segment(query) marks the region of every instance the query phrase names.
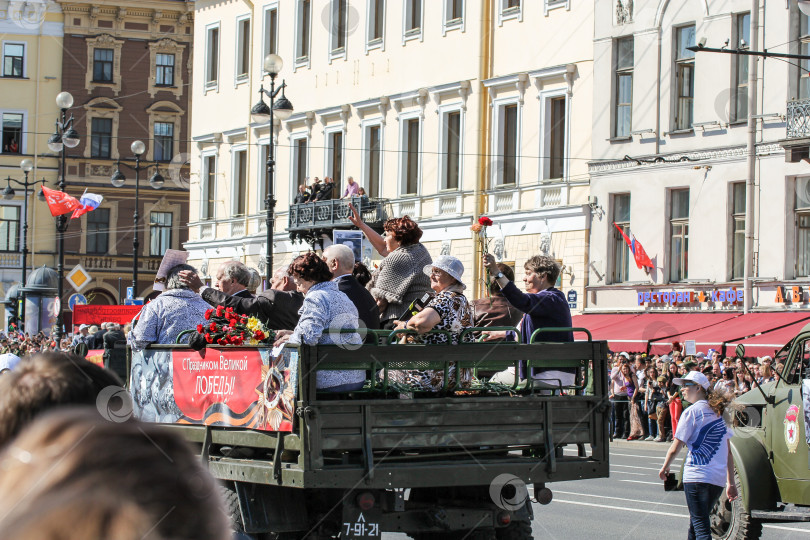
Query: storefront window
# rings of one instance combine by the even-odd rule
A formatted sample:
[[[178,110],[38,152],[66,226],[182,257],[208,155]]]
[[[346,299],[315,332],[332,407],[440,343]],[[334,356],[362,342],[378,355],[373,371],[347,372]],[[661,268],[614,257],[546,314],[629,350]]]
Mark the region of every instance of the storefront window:
[[[670,270],[670,282],[679,282],[688,278],[688,246],[689,224],[689,189],[671,190],[670,224],[671,229]]]

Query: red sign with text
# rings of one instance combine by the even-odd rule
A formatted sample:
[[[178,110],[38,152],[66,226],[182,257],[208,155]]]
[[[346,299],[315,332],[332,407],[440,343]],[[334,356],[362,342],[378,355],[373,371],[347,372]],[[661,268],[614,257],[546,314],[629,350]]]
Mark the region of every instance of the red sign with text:
[[[143,306],[113,305],[88,305],[78,304],[74,306],[73,321],[73,325],[88,324],[100,324],[104,322],[111,322],[118,323],[123,325],[131,322],[134,317],[139,313]]]

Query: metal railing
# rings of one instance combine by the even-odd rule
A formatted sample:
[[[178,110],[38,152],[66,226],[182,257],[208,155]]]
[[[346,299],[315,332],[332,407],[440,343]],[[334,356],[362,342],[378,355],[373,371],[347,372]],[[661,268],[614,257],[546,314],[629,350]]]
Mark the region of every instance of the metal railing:
[[[359,197],[353,197],[349,199],[343,199],[320,201],[291,205],[289,214],[288,231],[306,231],[314,229],[348,228],[353,227],[349,218],[352,214],[348,204],[353,204],[362,215],[363,220],[372,227],[377,228],[382,226],[383,222],[392,215],[388,199]]]
[[[787,101],[787,113],[786,117],[787,131],[787,138],[803,138],[810,137],[810,99],[802,99]]]

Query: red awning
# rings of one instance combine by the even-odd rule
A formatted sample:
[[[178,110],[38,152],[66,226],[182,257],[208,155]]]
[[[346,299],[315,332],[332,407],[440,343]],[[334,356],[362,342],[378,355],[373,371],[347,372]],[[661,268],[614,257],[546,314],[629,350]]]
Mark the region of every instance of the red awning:
[[[754,336],[736,340],[727,343],[727,355],[732,354],[737,344],[741,343],[746,347],[745,355],[750,357],[757,356],[772,356],[790,340],[800,333],[803,327],[809,323],[810,313],[804,312],[805,319],[797,321],[792,324],[758,334]]]
[[[640,317],[643,314],[636,313],[634,314],[588,314],[576,315],[572,317],[573,327],[583,327],[588,329],[593,335],[595,340],[603,339],[605,338],[596,336],[605,334],[601,330],[617,324],[621,324],[625,323],[629,320]]]
[[[740,339],[788,326],[810,318],[810,312],[770,312],[766,313],[751,313],[734,317],[716,324],[711,325],[695,331],[686,332],[662,341],[656,341],[651,344],[651,354],[663,354],[669,352],[672,341],[678,341],[695,340],[697,351],[706,352],[709,348],[720,350],[724,343],[732,341],[736,342]],[[726,355],[731,354],[727,346]]]

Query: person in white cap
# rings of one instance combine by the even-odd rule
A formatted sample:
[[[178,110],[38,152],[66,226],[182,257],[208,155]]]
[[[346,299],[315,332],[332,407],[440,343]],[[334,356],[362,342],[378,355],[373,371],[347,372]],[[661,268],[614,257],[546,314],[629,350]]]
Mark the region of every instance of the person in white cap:
[[[674,383],[681,386],[686,399],[692,404],[680,417],[673,441],[659,474],[661,480],[666,480],[673,461],[683,446],[688,446],[688,451],[683,474],[683,485],[690,516],[689,540],[711,540],[712,536],[710,517],[713,508],[725,488],[729,500],[735,500],[738,495],[735,479],[735,470],[729,440],[733,434],[723,419],[723,414],[732,396],[711,390],[708,378],[698,371],[691,371],[681,378],[672,379]]]
[[[81,324],[79,328],[79,333],[74,336],[71,344],[71,348],[81,343],[87,344],[88,346],[93,342],[93,337],[89,333],[89,325],[85,324]]]
[[[0,354],[0,376],[8,371],[12,370],[18,365],[21,360],[20,356],[10,353]]]

